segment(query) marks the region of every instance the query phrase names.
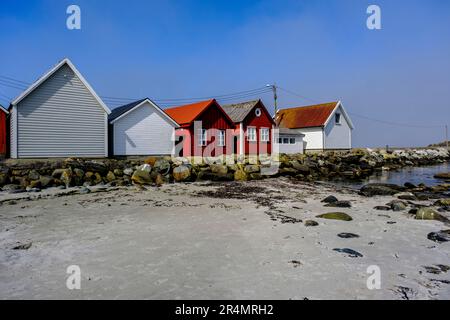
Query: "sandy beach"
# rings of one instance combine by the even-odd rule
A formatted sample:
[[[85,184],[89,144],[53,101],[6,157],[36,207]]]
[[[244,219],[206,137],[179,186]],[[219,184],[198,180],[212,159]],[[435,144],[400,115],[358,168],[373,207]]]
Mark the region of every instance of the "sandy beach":
[[[93,187],[89,194],[79,194],[80,188],[61,189],[53,188],[36,193],[0,194],[0,299],[376,299],[450,299],[450,272],[444,267],[450,265],[450,243],[436,243],[426,238],[428,233],[450,228],[440,221],[418,221],[406,211],[380,211],[373,208],[394,200],[392,196],[362,197],[353,190],[324,184],[300,182],[285,178],[258,181],[215,183],[167,184],[160,187]],[[67,268],[72,264],[81,268],[81,290],[70,290],[66,288]],[[367,289],[367,267],[377,265],[381,272],[381,289]],[[352,208],[328,208],[320,201],[330,195],[351,202]],[[346,213],[352,217],[353,221],[344,221],[321,219],[317,215],[336,211]],[[351,249],[362,255],[355,257],[333,249]],[[340,238],[340,233],[350,233],[360,237]],[[318,226],[304,226],[307,220],[317,221]],[[430,200],[417,203],[431,204]]]

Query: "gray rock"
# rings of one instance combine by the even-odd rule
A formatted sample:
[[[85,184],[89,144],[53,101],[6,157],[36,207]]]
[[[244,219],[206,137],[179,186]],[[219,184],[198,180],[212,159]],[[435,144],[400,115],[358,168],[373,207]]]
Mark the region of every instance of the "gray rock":
[[[306,220],[304,223],[305,226],[307,227],[311,227],[318,226],[319,224],[319,223],[313,220]]]
[[[427,238],[432,241],[440,243],[442,242],[446,242],[450,241],[450,230],[444,230],[442,231],[436,232],[432,232],[427,235]]]
[[[325,198],[325,199],[320,202],[324,203],[334,203],[338,202],[338,200],[335,196],[331,195]]]
[[[185,165],[181,165],[179,166],[174,168],[173,172],[173,176],[175,181],[180,182],[189,181],[191,178],[191,170],[189,166]]]
[[[391,207],[387,206],[378,206],[374,207],[375,210],[384,211],[390,211],[391,209]]]
[[[355,258],[359,258],[364,256],[360,253],[352,249],[346,248],[341,248],[343,249],[337,248],[333,249],[333,251],[334,251],[347,254],[350,257]]]
[[[372,184],[368,184],[364,186],[360,189],[360,194],[367,197],[371,197],[379,195],[394,195],[400,192],[402,192],[407,188],[393,184],[374,183]]]
[[[387,204],[393,211],[402,211],[406,209],[407,207],[407,206],[403,201],[399,200],[394,200]]]
[[[31,180],[39,180],[40,176],[40,175],[37,171],[33,169],[32,171],[31,169],[28,175],[28,178]]]
[[[351,201],[338,201],[330,203],[329,203],[325,205],[325,207],[329,207],[346,208],[350,208],[352,206],[350,202]]]
[[[338,234],[338,237],[346,239],[355,238],[359,238],[359,235],[352,233],[342,233]]]
[[[154,165],[154,169],[155,171],[164,175],[169,173],[171,169],[171,166],[169,161],[165,159],[157,159]]]
[[[127,168],[123,170],[123,174],[128,176],[132,176],[134,172],[134,169],[132,168]]]

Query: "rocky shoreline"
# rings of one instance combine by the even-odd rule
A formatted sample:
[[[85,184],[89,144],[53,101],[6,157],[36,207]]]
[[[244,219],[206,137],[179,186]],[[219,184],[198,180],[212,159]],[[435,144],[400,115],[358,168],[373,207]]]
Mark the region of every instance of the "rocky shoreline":
[[[270,174],[263,171],[275,162],[269,157],[262,157],[256,162],[246,159],[240,163],[228,165],[214,163],[218,159],[207,160],[200,164],[194,164],[186,158],[154,157],[133,160],[101,159],[91,160],[70,158],[63,160],[38,160],[34,161],[10,160],[3,161],[0,165],[0,189],[7,192],[36,192],[49,187],[57,187],[66,188],[76,186],[82,186],[86,188],[96,185],[119,186],[126,186],[134,184],[143,185],[159,185],[176,182],[211,181],[241,181],[258,180],[272,177],[287,176],[303,181],[332,180],[360,180],[382,170],[395,170],[408,166],[419,166],[443,163],[450,160],[450,153],[445,149],[419,149],[384,151],[376,151],[368,149],[361,149],[348,152],[326,152],[314,154],[280,155],[278,164],[280,169]],[[449,177],[444,175],[442,181],[447,181]]]

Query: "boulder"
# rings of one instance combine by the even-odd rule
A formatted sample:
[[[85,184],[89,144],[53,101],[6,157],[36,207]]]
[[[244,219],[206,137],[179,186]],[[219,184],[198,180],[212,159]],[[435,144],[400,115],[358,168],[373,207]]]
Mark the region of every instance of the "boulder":
[[[123,174],[128,176],[132,176],[134,172],[134,169],[132,168],[127,168],[123,170]]]
[[[327,203],[332,203],[340,201],[338,200],[339,199],[334,196],[329,196],[327,197],[320,202]]]
[[[302,164],[297,161],[292,161],[290,162],[293,168],[297,171],[302,174],[307,175],[309,174],[311,170],[310,167],[304,164]]]
[[[0,172],[0,187],[9,183],[9,177],[7,173]]]
[[[30,170],[30,172],[28,174],[28,178],[31,180],[38,180],[40,176],[40,175],[37,171],[33,169],[34,170]]]
[[[141,185],[147,185],[152,183],[152,179],[149,171],[147,170],[137,169],[139,170],[134,171],[133,176],[132,174],[131,180],[135,183]]]
[[[147,164],[148,164],[153,167],[158,160],[158,158],[156,157],[150,156],[152,157],[147,157],[149,158],[145,159],[144,163]]]
[[[325,207],[329,207],[346,208],[350,208],[352,206],[350,202],[351,201],[337,201],[329,203],[328,202],[325,206]]]
[[[442,242],[446,242],[450,241],[450,230],[444,230],[442,231],[436,232],[432,232],[427,235],[427,238],[432,241],[440,243]]]
[[[180,182],[189,181],[191,178],[191,169],[189,166],[185,165],[181,165],[179,166],[174,168],[173,171],[173,176],[175,181]]]
[[[157,172],[155,179],[154,178],[156,186],[162,186],[165,182],[164,178],[163,178],[162,174],[158,173]]]
[[[424,207],[424,208],[419,208],[415,216],[415,219],[420,220],[437,220],[443,222],[448,222],[448,219],[439,213],[435,210],[431,208]]]
[[[371,197],[379,195],[381,196],[394,195],[405,190],[405,187],[400,186],[393,184],[375,183],[371,183],[373,184],[368,184],[364,186],[360,189],[360,194],[367,197]]]
[[[402,211],[406,209],[407,208],[407,204],[400,200],[394,200],[390,202],[386,205],[388,206],[394,211]]]
[[[64,185],[65,183],[66,188],[67,188],[71,185],[72,181],[73,175],[72,169],[68,168],[70,169],[63,169],[63,171],[60,177],[60,181],[61,180]]]
[[[252,173],[256,173],[260,172],[260,167],[257,165],[246,165],[244,168],[245,173],[249,174]]]
[[[106,176],[106,180],[109,182],[113,182],[112,181],[116,180],[116,178],[115,174],[111,171],[110,170]]]
[[[339,212],[330,212],[332,213],[328,213],[322,214],[317,216],[317,218],[328,219],[332,220],[351,221],[353,220],[352,217],[345,213]]]
[[[155,161],[153,166],[155,171],[164,175],[169,173],[171,169],[171,165],[169,161],[165,159],[159,159]]]
[[[319,223],[313,220],[306,220],[304,224],[307,227],[311,227],[318,226],[319,224]]]
[[[441,173],[434,175],[434,178],[439,179],[450,179],[450,172],[446,172],[448,173]]]
[[[149,164],[143,164],[139,166],[138,165],[137,170],[144,171],[148,172],[149,174],[152,170],[152,166]]]
[[[417,198],[413,193],[407,192],[402,193],[396,194],[396,197],[401,200],[407,200],[412,201],[417,200]]]
[[[213,173],[219,175],[226,175],[228,172],[228,167],[224,165],[218,164],[212,164],[211,163],[210,168],[212,172]]]
[[[116,177],[120,177],[123,176],[124,173],[122,172],[124,171],[118,168],[115,168],[113,172]]]
[[[234,180],[237,181],[246,181],[248,180],[248,176],[246,172],[243,170],[239,170],[241,169],[237,170],[236,170],[234,174]]]
[[[442,207],[450,206],[450,199],[440,199],[436,201],[434,205],[439,206],[444,206]]]

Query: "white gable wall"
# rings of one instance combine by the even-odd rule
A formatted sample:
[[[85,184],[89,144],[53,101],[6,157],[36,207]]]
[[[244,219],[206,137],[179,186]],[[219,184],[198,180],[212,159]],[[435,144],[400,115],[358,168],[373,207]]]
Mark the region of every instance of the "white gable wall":
[[[324,129],[324,133],[325,149],[351,149],[351,137],[352,131],[348,122],[344,115],[344,113],[341,106],[338,107],[332,115],[329,122]],[[340,113],[341,124],[335,124],[335,113]]]
[[[174,138],[175,130],[174,125],[169,122],[164,116],[149,103],[145,101],[145,104],[137,108],[113,123],[114,149],[114,155],[124,156],[139,155],[171,155],[174,151]]]
[[[18,103],[15,107],[17,111],[17,141],[12,147],[12,155],[21,158],[66,157],[74,156],[79,157],[107,157],[107,113],[98,101],[75,73],[68,65],[64,64],[47,79]]]
[[[315,127],[313,128],[306,128],[296,129],[296,130],[305,135],[303,139],[305,148],[305,150],[321,150],[324,148],[323,141],[323,131],[321,127]]]

